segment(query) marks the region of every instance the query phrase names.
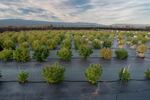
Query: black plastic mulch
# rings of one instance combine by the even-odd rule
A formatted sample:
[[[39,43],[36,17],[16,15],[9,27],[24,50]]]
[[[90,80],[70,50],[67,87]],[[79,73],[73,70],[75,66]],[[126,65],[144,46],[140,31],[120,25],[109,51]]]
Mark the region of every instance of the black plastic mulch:
[[[112,58],[112,60],[103,60],[103,59],[99,57],[94,57],[96,58],[89,58],[86,60],[78,58],[73,58],[70,62],[66,62],[62,61],[57,58],[50,58],[48,61],[41,63],[35,61],[31,61],[26,63],[6,62],[8,63],[0,62],[0,68],[3,76],[0,80],[1,81],[0,86],[0,100],[85,100],[83,99],[92,100],[101,100],[99,99],[106,100],[149,100],[150,96],[149,94],[150,92],[150,81],[146,80],[144,74],[147,68],[150,68],[150,59],[148,58],[143,59],[135,57],[131,57],[126,60],[119,60],[115,58]],[[66,69],[65,76],[65,80],[63,83],[55,85],[50,85],[46,83],[43,79],[41,75],[41,71],[43,66],[49,63],[54,63],[56,62],[60,62]],[[102,80],[98,85],[94,86],[88,83],[84,77],[84,73],[85,69],[92,63],[100,63],[103,67],[103,71]],[[121,68],[126,66],[130,64],[130,67],[131,77],[133,79],[126,84],[123,84],[118,81],[118,73]],[[23,85],[17,83],[17,78],[16,80],[17,75],[20,70],[24,70],[30,73],[29,81],[30,82]]]

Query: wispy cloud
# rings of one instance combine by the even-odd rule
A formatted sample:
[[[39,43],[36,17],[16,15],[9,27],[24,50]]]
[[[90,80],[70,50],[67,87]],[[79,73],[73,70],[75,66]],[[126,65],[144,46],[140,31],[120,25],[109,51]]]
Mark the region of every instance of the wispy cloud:
[[[106,24],[123,23],[146,24],[150,24],[150,1],[148,0],[0,0],[0,10],[1,14],[0,15],[0,19],[9,18],[16,18],[40,20],[55,21],[77,22],[92,22]]]

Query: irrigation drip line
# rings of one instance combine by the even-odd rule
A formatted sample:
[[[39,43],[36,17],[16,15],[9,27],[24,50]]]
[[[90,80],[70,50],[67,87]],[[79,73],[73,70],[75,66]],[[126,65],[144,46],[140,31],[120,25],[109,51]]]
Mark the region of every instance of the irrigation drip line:
[[[99,81],[96,82],[100,82],[111,83],[114,82],[122,82],[119,80],[109,80],[111,81],[107,80],[103,80]],[[89,81],[79,80],[74,80],[76,81],[70,80],[65,80],[62,82],[69,82],[67,83],[76,82],[87,82]],[[3,80],[0,80],[0,82],[5,83],[18,82],[17,80],[7,80],[9,81],[5,80],[7,81]],[[128,81],[150,81],[147,79],[131,79]],[[28,83],[46,83],[48,82],[44,81],[40,80],[42,81],[28,81]]]
[[[80,57],[72,57],[72,59],[83,59]],[[129,56],[129,58],[138,58],[140,57],[134,56]],[[92,58],[104,58],[102,57],[88,57],[89,59]],[[61,59],[57,57],[51,57],[53,58],[49,58],[52,59]],[[150,57],[144,57],[149,59],[150,59]],[[111,58],[117,58],[115,56]],[[141,59],[143,59],[142,57]],[[108,61],[109,61],[109,60],[108,59]],[[122,61],[123,61],[123,60],[122,59]]]
[[[127,59],[123,60],[118,59],[116,57],[112,57],[113,59],[110,60],[105,60],[105,59],[103,59],[103,57],[88,57],[88,59],[103,59],[103,61],[119,62],[118,61],[127,61]],[[131,58],[132,59],[132,58],[139,58],[139,59],[143,59],[143,60],[150,60],[150,57],[140,58],[136,56],[130,56],[129,59]],[[64,61],[57,57],[48,58],[52,60],[59,60],[59,61]],[[84,59],[82,59],[81,57],[72,57],[71,59],[74,60],[74,59],[76,60],[77,59],[77,60],[84,60]],[[32,59],[30,61],[27,62],[38,62]],[[12,60],[7,62],[17,62],[15,60]],[[140,63],[140,61],[136,61],[135,59],[134,62],[138,63],[139,62]],[[0,64],[1,62],[4,62],[0,60]],[[48,62],[49,60],[43,62]],[[129,60],[129,61],[133,62],[133,61]],[[86,60],[85,61],[86,61]]]

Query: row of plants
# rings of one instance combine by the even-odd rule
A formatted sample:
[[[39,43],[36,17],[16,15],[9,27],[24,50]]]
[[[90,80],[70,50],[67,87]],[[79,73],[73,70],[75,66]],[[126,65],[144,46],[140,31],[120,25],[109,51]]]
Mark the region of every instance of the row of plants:
[[[30,52],[29,48],[21,47],[20,47],[15,50],[5,49],[0,52],[0,60],[6,61],[13,60],[13,59],[17,61],[18,62],[25,62],[29,61],[31,57],[30,56]],[[38,47],[33,51],[32,58],[36,60],[37,61],[43,61],[48,57],[50,52],[48,48],[49,47],[43,46],[39,46],[41,47]]]
[[[62,82],[64,79],[65,67],[64,67],[58,63],[57,63],[50,65],[51,64],[44,66],[44,68],[42,70],[42,76],[45,81],[50,84],[54,84]],[[86,79],[89,83],[93,84],[97,84],[97,82],[101,80],[101,78],[103,71],[102,66],[99,64],[90,64],[86,69],[84,73]],[[129,70],[129,66],[122,68],[119,72],[118,76],[120,81],[123,82],[128,82],[131,78],[131,76]],[[28,82],[29,74],[28,72],[22,71],[18,74],[17,78],[19,83],[24,83]],[[148,79],[150,79],[150,69],[147,69],[145,72],[145,77]],[[0,75],[1,77],[1,73]]]
[[[110,35],[110,31],[106,31],[100,32],[102,31],[96,31],[98,32],[86,33],[82,32],[84,33],[75,33],[73,34],[74,40],[75,49],[76,49],[78,50],[81,45],[89,45],[91,48],[98,49],[102,48],[107,47],[111,48],[113,41],[114,37],[114,33],[112,31]]]
[[[139,45],[142,44],[146,44],[150,39],[150,34],[146,32],[135,32],[129,31],[131,32],[123,31],[125,32],[119,31],[121,32],[113,31],[72,31],[66,31],[62,30],[58,31],[54,30],[55,31],[50,30],[52,31],[31,31],[13,32],[5,32],[0,34],[0,51],[4,49],[11,49],[13,50],[23,43],[27,43],[30,50],[34,50],[38,45],[44,45],[49,46],[47,47],[51,50],[58,48],[56,47],[61,44],[61,46],[69,48],[71,47],[70,42],[72,38],[74,41],[75,49],[79,49],[80,45],[88,45],[92,48],[96,49],[105,48],[105,47],[109,48],[111,47],[114,40],[115,39],[117,39],[119,48],[123,48],[125,44],[128,44],[131,48],[135,48]]]
[[[111,48],[112,44],[115,39],[117,39],[118,44],[118,48],[124,48],[125,45],[129,45],[130,48],[135,48],[133,49],[137,48],[138,45],[142,44],[146,44],[150,39],[150,33],[146,32],[134,32],[130,31],[132,32],[122,31],[119,32],[115,31],[99,31],[97,32],[86,33],[84,32],[80,33],[74,32],[73,37],[74,35],[74,41],[75,49],[77,49],[81,46],[79,45],[87,44],[91,46],[92,48],[96,49],[105,48],[103,47]]]
[[[67,34],[66,33],[65,38],[61,44],[61,46],[60,50],[57,51],[57,57],[58,55],[61,59],[62,60],[66,61],[70,61],[72,56],[71,45],[72,47],[71,41],[72,43],[72,35],[71,34]]]
[[[18,62],[25,62],[29,61],[31,57],[30,56],[30,52],[29,47],[28,49],[25,45],[21,45],[23,46],[19,46],[16,50],[5,49],[0,52],[0,60],[6,61],[10,60],[14,60],[13,59],[17,61]],[[49,49],[47,48],[49,47],[42,45],[44,46],[39,46],[38,48],[38,46],[33,50],[32,54],[32,58],[36,60],[37,61],[45,61],[49,55],[50,53]],[[72,53],[71,49],[66,47],[62,46],[60,50],[57,51],[57,55],[63,60],[68,61],[70,61],[72,57]],[[83,44],[85,45],[80,45],[79,50],[78,48],[78,52],[81,57],[81,58],[86,59],[93,53],[92,47],[91,49],[88,45]],[[128,56],[128,51],[126,49],[122,48],[119,48],[115,50],[115,54],[118,59],[126,59]],[[107,59],[108,59],[108,60],[112,58],[112,52],[111,48],[102,48],[100,51],[100,56],[101,54],[102,58]],[[136,51],[138,57],[142,57],[143,58],[145,57],[145,53],[147,50],[147,49],[146,45],[142,44],[140,45],[139,45]]]
[[[128,51],[126,49],[122,48],[119,48],[115,50],[115,54],[118,59],[126,59],[128,56]],[[145,57],[145,53],[147,50],[148,49],[146,45],[142,44],[138,46],[136,50],[136,53],[138,57],[143,58]],[[102,48],[101,50],[101,54],[104,59],[111,59],[112,57],[112,50],[109,48]]]
[[[57,46],[63,41],[65,34],[69,34],[71,33],[66,33],[59,31],[58,32],[52,31],[24,31],[20,32],[9,32],[1,33],[0,36],[0,50],[6,49],[10,49],[14,50],[24,43],[26,43],[27,44],[29,49],[32,50],[36,49],[38,45],[39,46],[45,45],[51,50],[56,49]]]
[[[80,45],[79,49],[78,50],[79,54],[82,58],[87,59],[93,52],[92,48],[91,48],[87,45],[83,44],[85,45]],[[112,53],[113,53],[111,49],[111,48],[106,47],[101,49],[100,50],[100,56],[101,54],[102,58],[107,59],[108,59],[108,60],[112,58]],[[115,50],[115,54],[118,59],[126,59],[128,56],[128,51],[125,49],[123,48],[119,48]],[[142,44],[138,46],[136,52],[138,57],[144,58],[145,57],[145,53],[147,50],[148,49],[146,45]]]
[[[13,49],[8,49],[4,48],[4,49],[0,51],[0,59],[6,61],[14,59],[15,60],[18,62],[26,62],[30,60],[30,49],[28,48],[28,44],[24,42],[25,43],[23,43],[17,47],[18,48],[11,50]],[[49,52],[49,49],[45,46],[36,46],[36,48],[34,48],[33,53],[34,51],[33,55],[33,59],[34,57],[38,62],[40,58],[44,59],[45,53],[45,52]],[[46,54],[49,55],[49,53]]]
[[[134,49],[138,47],[138,45],[142,44],[146,44],[150,39],[150,33],[146,32],[123,32],[122,31],[121,36],[123,36],[125,37],[121,40],[119,41],[124,41],[124,45],[125,44],[129,45],[130,48]]]
[[[114,40],[115,39],[117,39],[118,43],[118,47],[123,49],[123,48],[126,43],[133,46],[136,45],[136,52],[139,57],[145,57],[144,53],[145,53],[148,47],[144,44],[150,39],[150,34],[146,32],[130,32],[124,31],[126,32],[112,31],[88,31],[84,30],[78,31],[66,31],[62,30],[58,31],[54,30],[55,31],[32,31],[12,32],[7,32],[0,34],[0,59],[5,61],[14,59],[15,60],[19,62],[26,62],[30,60],[31,57],[37,61],[42,61],[46,60],[50,52],[49,50],[51,50],[56,49],[59,45],[60,47],[57,53],[57,55],[63,60],[71,60],[72,54],[71,48],[72,44],[72,39],[73,41],[76,49],[81,57],[86,59],[87,58],[93,53],[93,48],[97,49],[101,49],[100,51],[103,58],[110,59],[112,55],[111,47]],[[140,43],[132,43],[132,41],[136,41],[135,40],[139,42]],[[117,58],[119,57],[116,54]],[[109,57],[104,57],[107,56]]]
[[[118,48],[124,48],[126,40],[125,41],[125,37],[126,37],[124,33],[120,32],[122,33],[118,33],[118,34],[116,38],[117,38]]]

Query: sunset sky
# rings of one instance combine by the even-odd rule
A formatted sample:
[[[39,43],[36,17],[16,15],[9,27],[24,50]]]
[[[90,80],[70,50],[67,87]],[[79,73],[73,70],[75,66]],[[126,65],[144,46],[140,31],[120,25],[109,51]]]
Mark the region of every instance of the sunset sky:
[[[150,0],[0,0],[0,19],[23,19],[38,20],[64,22],[87,22],[91,23],[110,24],[114,24],[125,23],[130,24],[150,24]]]

